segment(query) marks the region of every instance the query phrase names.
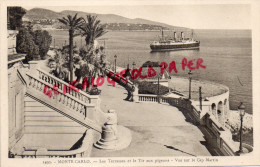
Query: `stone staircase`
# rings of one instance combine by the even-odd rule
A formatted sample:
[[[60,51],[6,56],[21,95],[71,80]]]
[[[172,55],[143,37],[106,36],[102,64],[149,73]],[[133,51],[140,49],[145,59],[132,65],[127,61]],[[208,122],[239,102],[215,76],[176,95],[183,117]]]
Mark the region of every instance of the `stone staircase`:
[[[24,121],[23,136],[10,151],[15,157],[29,158],[44,157],[77,157],[88,156],[91,150],[94,138],[102,132],[102,126],[106,118],[100,107],[100,101],[99,96],[94,95],[90,95],[85,92],[78,90],[67,83],[59,79],[40,69],[31,69],[26,71],[18,70],[19,77],[23,80],[26,86],[26,91],[24,101]]]
[[[86,128],[89,128],[101,133],[101,127],[102,123],[98,122],[99,118],[97,118],[95,112],[102,112],[99,108],[99,97],[90,95],[80,90],[77,90],[67,83],[39,69],[35,69],[37,70],[26,74],[27,85],[25,105],[25,113],[26,111],[25,120],[26,132],[34,131],[33,124],[38,121],[38,124],[45,122],[44,124],[49,125],[60,125],[61,121],[65,125],[67,124],[63,122],[73,121],[74,123],[71,124],[69,129],[75,133],[81,133]],[[65,132],[67,128],[63,126],[58,129]],[[51,127],[42,130],[47,132]],[[83,126],[85,128],[78,128],[79,125]],[[37,107],[37,111],[31,111],[36,109]],[[56,133],[55,129],[52,133]],[[50,123],[46,123],[47,121]]]
[[[25,109],[25,129],[24,133],[27,134],[83,134],[87,129],[87,128],[56,111],[51,108],[50,108],[28,96],[25,99],[24,103]]]

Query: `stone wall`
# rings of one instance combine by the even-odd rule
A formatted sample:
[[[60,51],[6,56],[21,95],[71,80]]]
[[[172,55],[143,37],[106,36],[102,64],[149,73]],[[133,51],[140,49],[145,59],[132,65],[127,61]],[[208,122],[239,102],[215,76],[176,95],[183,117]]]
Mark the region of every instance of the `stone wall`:
[[[18,31],[14,30],[8,30],[8,54],[16,54],[16,37],[18,33]]]
[[[8,104],[9,126],[9,148],[12,148],[17,141],[23,136],[24,132],[24,97],[26,89],[25,83],[19,78],[19,73],[18,75],[17,69],[21,67],[21,63],[15,63],[12,67],[8,69]]]

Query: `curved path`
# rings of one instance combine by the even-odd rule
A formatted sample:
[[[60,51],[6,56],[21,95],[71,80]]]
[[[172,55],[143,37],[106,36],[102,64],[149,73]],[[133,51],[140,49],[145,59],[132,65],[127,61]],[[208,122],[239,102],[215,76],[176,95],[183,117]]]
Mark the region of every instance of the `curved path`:
[[[125,149],[117,151],[106,151],[93,148],[91,155],[93,157],[133,157],[166,156],[210,156],[209,152],[203,144],[205,141],[201,132],[197,127],[185,121],[185,118],[181,111],[174,107],[167,105],[160,104],[152,102],[142,103],[136,103],[123,100],[127,92],[124,88],[116,84],[115,87],[105,84],[100,89],[102,90],[101,97],[101,109],[105,112],[109,109],[115,109],[118,115],[118,124],[126,127],[130,129],[132,134],[132,141],[129,147]]]

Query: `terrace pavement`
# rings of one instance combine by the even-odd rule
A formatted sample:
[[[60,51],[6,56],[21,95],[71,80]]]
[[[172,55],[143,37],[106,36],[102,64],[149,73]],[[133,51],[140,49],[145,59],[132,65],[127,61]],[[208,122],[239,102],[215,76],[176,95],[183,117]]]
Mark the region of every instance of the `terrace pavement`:
[[[105,82],[100,88],[102,91],[101,96],[101,107],[102,111],[106,112],[110,109],[115,109],[118,116],[118,124],[126,127],[131,130],[132,138],[131,144],[126,149],[115,151],[111,151],[101,150],[93,147],[91,155],[93,157],[138,157],[161,156],[210,156],[209,152],[203,144],[205,141],[201,132],[198,128],[190,123],[185,121],[185,118],[181,111],[175,107],[164,104],[159,104],[155,102],[148,102],[136,103],[123,100],[128,95],[125,89],[118,84],[114,87],[109,85]]]

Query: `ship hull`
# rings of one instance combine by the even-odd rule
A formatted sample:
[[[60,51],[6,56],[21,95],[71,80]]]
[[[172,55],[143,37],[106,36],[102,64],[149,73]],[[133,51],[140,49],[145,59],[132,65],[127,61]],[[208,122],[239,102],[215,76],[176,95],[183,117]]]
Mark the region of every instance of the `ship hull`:
[[[151,44],[150,47],[152,51],[164,51],[179,50],[184,50],[199,49],[200,44],[199,42],[195,42],[193,43],[189,43],[185,44],[187,43],[170,44]]]

